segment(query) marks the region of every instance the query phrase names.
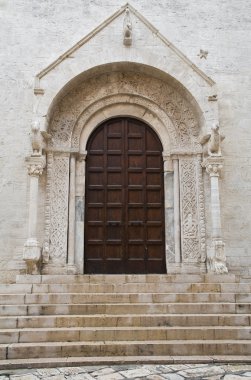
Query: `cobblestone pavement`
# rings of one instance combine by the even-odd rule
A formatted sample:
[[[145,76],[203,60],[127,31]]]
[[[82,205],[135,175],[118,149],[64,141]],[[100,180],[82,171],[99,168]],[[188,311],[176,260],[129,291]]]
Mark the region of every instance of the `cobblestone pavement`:
[[[164,365],[124,365],[102,366],[67,367],[39,369],[5,370],[0,371],[0,380],[37,380],[41,379],[58,380],[120,380],[124,379],[131,380],[140,380],[144,379],[151,380],[187,380],[192,379],[223,380],[244,380],[251,379],[251,364],[196,364]]]

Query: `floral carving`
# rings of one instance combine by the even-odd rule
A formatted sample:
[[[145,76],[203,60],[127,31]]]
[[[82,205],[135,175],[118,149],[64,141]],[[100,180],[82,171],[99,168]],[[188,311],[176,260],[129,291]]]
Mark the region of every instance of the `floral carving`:
[[[28,174],[31,176],[38,176],[42,175],[43,171],[43,165],[39,164],[32,164],[34,165],[29,165],[28,168]]]
[[[182,256],[184,262],[189,262],[200,261],[200,251],[198,229],[198,197],[197,184],[196,165],[196,161],[194,157],[181,157],[179,163],[180,161],[180,176],[181,180],[180,182],[181,204],[181,215],[182,245]]]
[[[199,146],[198,141],[199,128],[196,115],[193,112],[193,108],[185,98],[175,89],[168,84],[160,80],[140,73],[126,72],[115,72],[107,74],[103,74],[97,77],[92,78],[79,85],[77,89],[73,90],[63,98],[55,110],[53,117],[50,124],[50,134],[53,136],[49,146],[57,146],[68,147],[72,146],[77,147],[79,142],[79,136],[84,125],[82,122],[79,128],[75,127],[82,114],[85,120],[92,114],[92,108],[95,108],[95,103],[102,100],[103,104],[99,109],[103,107],[112,100],[107,97],[120,94],[127,97],[127,103],[133,102],[138,96],[157,105],[161,108],[172,121],[175,128],[171,133],[176,147],[184,147],[196,150]],[[135,94],[135,99],[131,98]]]
[[[52,178],[53,178],[51,189],[51,195],[50,199],[51,213],[50,246],[50,257],[52,261],[56,261],[64,257],[66,262],[67,250],[67,240],[68,218],[68,199],[69,177],[69,156],[63,155],[56,155],[54,158]]]

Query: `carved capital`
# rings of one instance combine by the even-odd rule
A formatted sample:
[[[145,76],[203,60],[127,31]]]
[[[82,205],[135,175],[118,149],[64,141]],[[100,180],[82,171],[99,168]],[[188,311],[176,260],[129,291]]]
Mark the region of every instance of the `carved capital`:
[[[87,152],[88,151],[83,151],[85,152],[81,152],[77,155],[77,159],[80,163],[81,162],[86,160]]]
[[[207,157],[202,163],[202,167],[205,167],[206,171],[210,176],[211,177],[219,177],[221,173],[221,171],[223,167],[223,158],[217,157]]]
[[[164,172],[173,172],[173,162],[170,156],[170,155],[163,154],[164,170]]]
[[[31,156],[27,158],[26,157],[28,174],[31,176],[39,177],[41,175],[46,164],[46,160],[44,156],[38,157]]]

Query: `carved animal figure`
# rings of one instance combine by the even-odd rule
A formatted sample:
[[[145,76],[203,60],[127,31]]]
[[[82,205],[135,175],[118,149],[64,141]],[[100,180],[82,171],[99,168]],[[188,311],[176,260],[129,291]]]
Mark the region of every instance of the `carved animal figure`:
[[[221,140],[222,142],[225,138],[225,136],[221,135],[219,132],[219,125],[217,124],[211,128],[211,133],[206,135],[201,138],[200,143],[203,145],[207,143],[208,143],[208,155],[211,156],[221,156]]]

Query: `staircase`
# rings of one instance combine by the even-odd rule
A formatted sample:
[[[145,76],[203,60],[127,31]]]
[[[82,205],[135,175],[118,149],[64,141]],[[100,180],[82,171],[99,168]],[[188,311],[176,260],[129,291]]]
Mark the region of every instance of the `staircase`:
[[[18,276],[16,284],[0,285],[0,369],[28,367],[60,366],[113,363],[172,363],[176,362],[251,361],[251,282],[240,282],[239,277],[231,274],[219,276],[202,274],[200,275],[88,275],[76,276],[68,275]]]

